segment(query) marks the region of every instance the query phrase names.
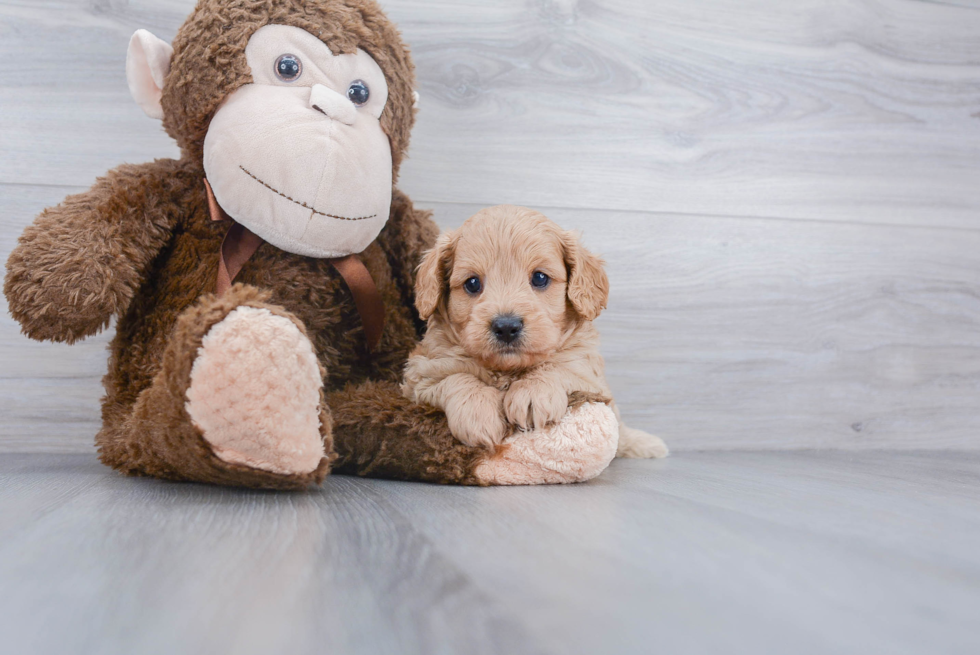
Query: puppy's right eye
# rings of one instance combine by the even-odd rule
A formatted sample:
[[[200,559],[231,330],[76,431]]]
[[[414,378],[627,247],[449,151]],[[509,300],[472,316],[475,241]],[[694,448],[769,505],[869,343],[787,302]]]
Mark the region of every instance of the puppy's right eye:
[[[463,285],[465,291],[471,295],[474,295],[480,292],[482,288],[482,285],[479,277],[474,276],[466,280]]]

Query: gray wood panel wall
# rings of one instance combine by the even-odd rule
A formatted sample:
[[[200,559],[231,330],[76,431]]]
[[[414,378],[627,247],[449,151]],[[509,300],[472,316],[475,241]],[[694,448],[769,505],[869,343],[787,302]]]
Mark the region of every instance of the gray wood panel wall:
[[[606,256],[613,287],[609,310],[599,319],[611,383],[630,423],[662,434],[675,449],[833,448],[980,449],[980,2],[765,0],[385,0],[385,6],[414,50],[421,95],[420,116],[400,186],[450,228],[482,206],[507,202],[537,207],[566,227],[582,229],[586,245]],[[0,8],[0,258],[5,260],[19,233],[35,214],[119,164],[177,155],[175,145],[129,98],[124,75],[125,48],[132,31],[142,26],[169,40],[194,3],[190,0],[2,0]],[[72,347],[26,341],[2,304],[0,320],[0,451],[87,451],[96,430],[107,334]]]

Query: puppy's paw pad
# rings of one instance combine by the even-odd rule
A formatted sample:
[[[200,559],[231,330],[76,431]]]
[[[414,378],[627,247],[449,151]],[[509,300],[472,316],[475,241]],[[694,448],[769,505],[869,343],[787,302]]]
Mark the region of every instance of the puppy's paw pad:
[[[187,391],[186,410],[218,458],[228,462],[283,474],[308,473],[316,469],[324,453],[319,417],[321,379],[319,366],[312,345],[293,322],[266,309],[243,306],[231,312],[205,335],[191,371],[191,384]]]

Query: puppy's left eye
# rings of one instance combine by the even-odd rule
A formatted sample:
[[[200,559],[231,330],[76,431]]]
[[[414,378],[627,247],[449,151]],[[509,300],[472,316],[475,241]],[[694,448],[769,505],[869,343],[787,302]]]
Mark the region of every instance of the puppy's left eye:
[[[479,277],[474,276],[466,280],[463,285],[465,291],[471,295],[474,295],[480,292],[482,288],[482,285]]]
[[[550,284],[550,279],[548,275],[540,271],[535,271],[531,277],[531,283],[533,287],[541,289],[545,288]]]

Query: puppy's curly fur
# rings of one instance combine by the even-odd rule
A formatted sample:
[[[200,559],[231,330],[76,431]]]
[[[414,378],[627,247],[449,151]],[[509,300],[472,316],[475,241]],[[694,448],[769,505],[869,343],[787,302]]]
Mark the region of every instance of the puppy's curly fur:
[[[466,445],[491,447],[501,442],[515,427],[526,431],[556,424],[566,413],[569,393],[584,392],[606,398],[616,411],[604,373],[604,362],[598,350],[599,336],[592,322],[605,307],[610,286],[601,260],[580,245],[576,234],[563,230],[537,211],[506,205],[485,209],[467,220],[458,230],[443,234],[419,266],[416,287],[416,305],[422,318],[429,321],[425,337],[408,360],[402,391],[408,399],[444,409],[452,434]],[[664,457],[668,450],[661,439],[621,424],[618,457]]]

